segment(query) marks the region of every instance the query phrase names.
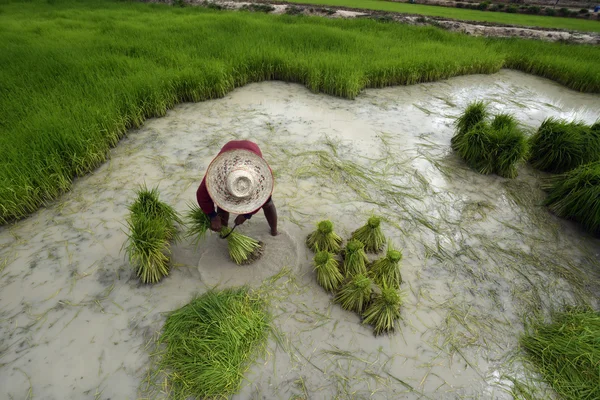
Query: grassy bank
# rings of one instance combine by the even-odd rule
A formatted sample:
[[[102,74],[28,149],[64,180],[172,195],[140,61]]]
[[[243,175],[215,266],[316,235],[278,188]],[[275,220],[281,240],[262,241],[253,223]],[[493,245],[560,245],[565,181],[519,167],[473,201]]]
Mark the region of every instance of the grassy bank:
[[[0,223],[25,216],[69,188],[73,177],[87,173],[104,161],[111,146],[115,145],[128,128],[138,126],[148,117],[164,115],[167,109],[181,101],[198,101],[221,97],[236,87],[255,81],[275,79],[301,83],[314,91],[352,98],[365,88],[433,81],[464,74],[493,73],[504,67],[544,76],[580,91],[600,93],[600,47],[516,40],[497,40],[466,36],[433,28],[380,23],[368,20],[340,20],[212,11],[200,8],[180,8],[164,5],[103,1],[73,2],[49,1],[5,2],[0,3],[0,187]]]
[[[375,0],[284,0],[291,3],[307,4],[364,9],[379,11],[417,14],[426,16],[450,18],[460,20],[497,23],[533,27],[551,28],[595,32],[600,32],[600,22],[593,20],[586,20],[574,18],[567,18],[499,12],[494,12],[428,5],[424,5]]]

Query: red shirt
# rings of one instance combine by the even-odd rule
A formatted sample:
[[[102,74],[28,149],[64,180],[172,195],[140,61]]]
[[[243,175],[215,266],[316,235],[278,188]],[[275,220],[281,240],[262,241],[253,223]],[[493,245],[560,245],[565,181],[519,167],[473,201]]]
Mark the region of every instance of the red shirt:
[[[216,212],[214,203],[207,190],[205,182],[206,177],[205,175],[196,193],[198,204],[206,215],[214,215]],[[219,153],[219,155],[227,151],[238,149],[243,149],[248,150],[262,157],[261,151],[257,144],[247,140],[241,140],[239,141],[231,141],[225,144]],[[257,210],[245,215],[254,215],[263,207],[261,206]]]

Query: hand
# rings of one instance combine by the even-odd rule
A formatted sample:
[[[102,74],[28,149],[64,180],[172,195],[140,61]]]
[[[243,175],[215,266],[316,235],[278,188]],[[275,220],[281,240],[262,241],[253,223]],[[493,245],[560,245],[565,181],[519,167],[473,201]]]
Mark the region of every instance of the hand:
[[[246,220],[245,216],[243,215],[238,215],[234,221],[236,225],[240,225],[244,223]]]
[[[220,232],[222,228],[222,222],[220,216],[219,217],[218,215],[210,219],[210,229],[215,232]]]

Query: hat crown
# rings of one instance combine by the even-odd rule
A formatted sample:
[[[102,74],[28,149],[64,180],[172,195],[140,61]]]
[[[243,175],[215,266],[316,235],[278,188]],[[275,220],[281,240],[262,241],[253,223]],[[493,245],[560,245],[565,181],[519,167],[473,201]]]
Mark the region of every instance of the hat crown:
[[[232,171],[228,174],[226,183],[228,192],[233,196],[241,199],[249,197],[255,189],[255,181],[253,175],[249,171],[242,169],[237,169]]]

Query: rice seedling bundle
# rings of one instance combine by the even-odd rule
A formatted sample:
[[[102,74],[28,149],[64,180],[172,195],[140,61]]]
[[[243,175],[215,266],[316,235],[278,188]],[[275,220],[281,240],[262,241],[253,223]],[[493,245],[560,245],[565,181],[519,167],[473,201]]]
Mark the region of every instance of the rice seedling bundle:
[[[343,280],[343,277],[339,270],[338,263],[333,254],[327,251],[318,251],[313,258],[314,267],[319,285],[327,291],[332,292],[336,290],[339,285]]]
[[[224,226],[220,232],[221,238],[229,234],[226,239],[228,243],[228,249],[230,257],[236,264],[241,265],[250,263],[260,257],[262,248],[262,244],[258,241],[254,239],[236,232],[231,232],[231,228]]]
[[[400,287],[402,280],[399,264],[402,258],[402,253],[399,251],[394,249],[390,244],[388,247],[387,254],[373,263],[370,269],[370,273],[375,283],[396,289]]]
[[[497,128],[492,128],[492,141],[495,148],[494,171],[497,175],[507,178],[515,178],[518,174],[517,167],[524,162],[527,157],[529,150],[529,144],[523,132],[514,126],[501,126]],[[494,126],[493,121],[491,126]]]
[[[354,311],[360,314],[364,311],[370,300],[372,292],[372,281],[364,274],[358,274],[353,276],[350,280],[341,287],[334,298],[334,302],[338,303],[343,308],[350,311]]]
[[[359,274],[367,274],[366,266],[369,261],[364,251],[364,246],[362,242],[353,239],[348,242],[345,248],[344,254],[343,267],[344,273],[347,277],[352,276]]]
[[[170,398],[182,400],[190,398],[227,398],[239,391],[245,372],[249,367],[258,351],[266,346],[270,317],[262,300],[243,287],[219,291],[213,290],[193,299],[189,304],[173,312],[168,316],[158,341],[160,347],[159,354],[158,370],[166,376],[167,389]]]
[[[600,313],[592,311],[572,309],[554,315],[551,322],[536,321],[528,327],[528,332],[520,338],[520,344],[525,351],[528,358],[549,385],[564,399],[581,400],[600,399]]]
[[[205,236],[210,227],[210,219],[197,204],[188,204],[189,209],[185,216],[186,224],[188,227],[187,237],[194,237],[194,244],[198,244]]]
[[[451,146],[453,150],[457,151],[457,147],[456,147],[462,136],[472,129],[478,124],[485,121],[488,115],[487,106],[483,101],[477,101],[469,104],[461,116],[459,116],[455,122],[457,134],[451,139]]]
[[[400,318],[400,308],[402,304],[402,300],[397,290],[393,288],[389,288],[384,284],[380,294],[375,294],[373,301],[363,314],[363,324],[368,324],[373,326],[375,335],[394,331],[395,327],[395,321]]]
[[[317,224],[317,229],[308,236],[306,241],[307,245],[313,252],[322,251],[326,251],[334,253],[339,253],[341,248],[342,238],[333,231],[333,223],[327,219]]]
[[[548,178],[543,187],[549,193],[544,203],[558,216],[575,220],[582,224],[588,231],[596,235],[600,234],[600,161],[586,164],[566,173]]]
[[[181,219],[173,208],[160,200],[157,188],[149,190],[143,185],[137,192],[137,198],[129,208],[130,213],[127,220],[128,234],[128,239],[125,245],[125,250],[130,263],[134,266],[137,275],[143,283],[156,283],[169,273],[170,242],[178,239],[176,223],[181,223]]]
[[[455,142],[453,148],[466,163],[472,168],[482,174],[490,174],[494,172],[495,150],[493,140],[491,127],[484,121],[478,123],[468,131],[461,135]]]
[[[384,247],[386,239],[382,232],[380,225],[381,219],[374,216],[369,218],[366,224],[355,231],[352,235],[352,239],[356,239],[364,244],[365,251],[371,253],[376,253],[381,251]]]
[[[531,154],[529,160],[533,167],[546,172],[559,173],[566,172],[575,168],[583,163],[600,160],[600,136],[583,123],[573,122],[552,118],[547,118],[541,125],[538,130],[530,139]]]

